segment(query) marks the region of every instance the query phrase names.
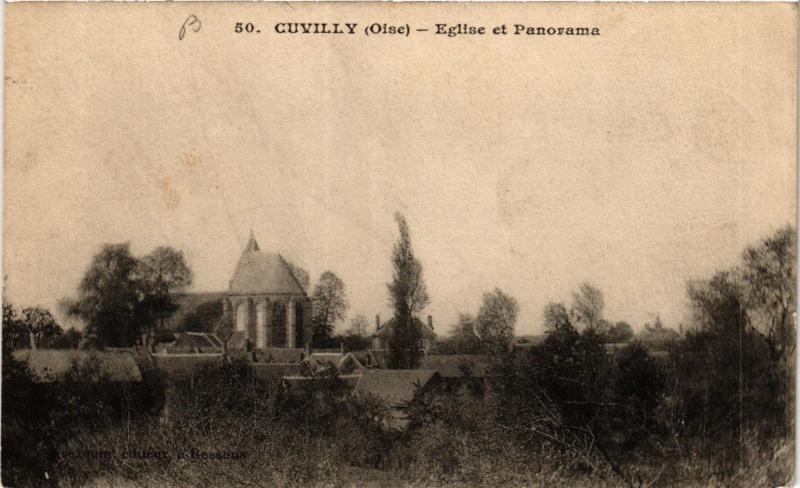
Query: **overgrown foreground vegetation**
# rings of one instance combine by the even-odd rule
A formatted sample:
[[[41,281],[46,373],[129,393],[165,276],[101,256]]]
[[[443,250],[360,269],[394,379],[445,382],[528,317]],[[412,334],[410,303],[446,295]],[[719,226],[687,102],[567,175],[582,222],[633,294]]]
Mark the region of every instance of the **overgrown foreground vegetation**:
[[[593,334],[565,330],[551,333],[546,342],[527,356],[507,356],[497,364],[496,377],[487,384],[473,379],[457,389],[443,387],[419,395],[410,409],[412,423],[407,432],[389,432],[381,427],[386,410],[377,402],[352,397],[338,378],[325,379],[295,392],[255,377],[245,363],[204,368],[193,379],[174,383],[171,422],[163,422],[151,414],[160,408],[166,384],[154,370],[145,371],[145,385],[85,382],[86,371],[77,371],[68,381],[43,385],[30,382],[20,365],[6,359],[3,402],[3,481],[6,486],[80,485],[211,486],[331,486],[366,483],[383,470],[400,486],[492,485],[541,486],[555,483],[582,486],[778,486],[791,480],[793,453],[789,376],[771,360],[768,348],[754,337],[744,336],[741,390],[737,360],[732,365],[724,352],[739,344],[738,335],[727,337],[725,331],[693,334],[674,348],[668,361],[656,364],[637,343],[610,358]]]
[[[741,266],[688,286],[694,326],[659,356],[635,341],[610,354],[596,328],[578,329],[566,313],[551,323],[546,341],[523,352],[494,348],[489,378],[466,378],[461,385],[443,384],[419,393],[409,407],[410,427],[402,433],[383,429],[386,408],[372,399],[356,398],[339,378],[331,377],[290,389],[280,383],[257,378],[245,362],[204,367],[191,378],[166,380],[143,361],[143,383],[111,383],[90,365],[76,367],[62,382],[36,383],[25,367],[3,350],[2,441],[2,479],[4,486],[451,486],[775,486],[792,484],[794,450],[794,342],[795,280],[794,231],[787,228],[746,251]],[[159,417],[166,400],[169,422]]]

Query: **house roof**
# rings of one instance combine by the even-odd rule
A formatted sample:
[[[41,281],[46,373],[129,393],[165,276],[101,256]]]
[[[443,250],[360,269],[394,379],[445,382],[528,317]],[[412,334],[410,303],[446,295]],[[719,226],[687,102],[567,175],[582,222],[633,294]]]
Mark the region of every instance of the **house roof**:
[[[431,370],[415,369],[417,370],[365,370],[355,387],[354,394],[364,394],[373,395],[392,406],[400,406],[408,403],[413,400],[417,388],[425,386],[440,375],[435,371]]]
[[[176,333],[176,338],[174,342],[167,344],[164,350],[168,353],[221,353],[223,350],[222,343],[218,337],[210,333],[188,332],[183,333]]]
[[[37,381],[48,382],[61,379],[71,371],[74,365],[91,368],[94,364],[98,367],[96,373],[92,379],[96,381],[103,377],[112,381],[127,382],[138,382],[142,380],[141,372],[132,354],[125,352],[109,352],[86,350],[27,349],[13,352],[13,358],[26,363]]]
[[[306,295],[305,291],[293,274],[283,257],[276,253],[267,253],[261,251],[252,233],[250,239],[238,262],[230,283],[230,292],[236,294],[287,294]]]
[[[337,365],[337,369],[340,374],[350,374],[365,370],[364,365],[358,358],[354,353],[348,352],[342,358]]]
[[[336,369],[345,355],[339,352],[335,353],[324,353],[314,352],[306,358],[304,360],[311,370],[315,372],[327,369]]]
[[[393,318],[384,323],[376,332],[373,336],[383,337],[387,337],[391,335],[396,323],[394,316]],[[435,338],[436,336],[435,332],[417,317],[414,317],[414,324],[418,326],[421,329],[423,338]]]
[[[324,353],[314,352],[304,360],[312,373],[318,373],[327,370],[336,369],[340,374],[344,373],[348,374],[365,369],[362,363],[354,354],[349,352],[344,354],[340,353]]]
[[[481,355],[427,355],[421,360],[420,369],[434,370],[438,372],[442,378],[457,378],[464,377],[467,371],[472,377],[481,378],[486,376],[488,372],[488,358]]]

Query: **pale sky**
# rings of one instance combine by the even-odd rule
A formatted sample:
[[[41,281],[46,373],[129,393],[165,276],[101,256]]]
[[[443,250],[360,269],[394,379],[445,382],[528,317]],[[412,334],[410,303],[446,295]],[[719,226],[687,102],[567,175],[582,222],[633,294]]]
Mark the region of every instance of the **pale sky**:
[[[398,209],[407,216],[417,257],[423,263],[436,331],[448,330],[459,312],[477,313],[482,293],[499,287],[520,301],[519,334],[541,333],[541,310],[550,301],[570,301],[572,291],[587,280],[604,291],[608,320],[626,320],[638,328],[659,313],[666,326],[676,327],[686,312],[685,283],[736,263],[744,246],[795,220],[796,6],[785,4],[656,5],[482,6],[481,12],[456,5],[312,6],[261,5],[195,6],[204,28],[178,43],[176,35],[187,8],[176,5],[37,5],[7,5],[6,116],[3,249],[8,298],[18,306],[40,305],[53,309],[59,299],[73,295],[85,269],[103,243],[129,241],[138,255],[164,244],[183,250],[195,275],[194,291],[224,291],[252,228],[263,251],[277,252],[311,272],[312,282],[327,269],[343,278],[350,302],[349,314],[390,316],[386,286],[391,277],[390,253],[398,231],[391,215]],[[547,25],[571,22],[601,26],[600,38],[384,38],[280,37],[271,28],[277,21],[313,19],[366,23],[376,18],[422,23],[467,21],[488,26],[524,18]],[[265,31],[258,38],[233,35],[231,26],[242,18],[254,19]]]

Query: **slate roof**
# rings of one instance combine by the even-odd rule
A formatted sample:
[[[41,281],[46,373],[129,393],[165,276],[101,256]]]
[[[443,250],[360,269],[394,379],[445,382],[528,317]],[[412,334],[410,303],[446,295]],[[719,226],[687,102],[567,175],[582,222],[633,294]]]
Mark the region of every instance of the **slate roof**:
[[[395,318],[393,318],[384,323],[373,336],[387,337],[391,335],[395,325]],[[423,322],[419,319],[415,317],[413,322],[421,329],[423,338],[435,338],[436,336],[435,332]]]
[[[482,378],[488,375],[488,358],[480,355],[427,355],[421,360],[420,369],[434,370],[438,372],[442,378],[460,378],[465,376],[465,368],[468,370],[471,376],[477,378]]]
[[[285,260],[279,254],[262,252],[251,233],[249,242],[239,260],[230,283],[230,292],[236,294],[287,294],[306,295],[305,291],[293,274]]]
[[[423,388],[439,376],[438,372],[430,370],[418,369],[414,370],[365,370],[355,387],[354,394],[364,394],[373,395],[392,406],[403,406],[412,401],[418,386]]]
[[[138,382],[142,380],[141,372],[133,355],[127,352],[109,352],[86,350],[27,349],[14,351],[12,356],[18,360],[27,363],[30,370],[37,381],[44,382],[55,381],[61,379],[76,365],[80,367],[97,365],[97,376],[91,379],[97,382],[102,376],[112,381],[125,382]]]

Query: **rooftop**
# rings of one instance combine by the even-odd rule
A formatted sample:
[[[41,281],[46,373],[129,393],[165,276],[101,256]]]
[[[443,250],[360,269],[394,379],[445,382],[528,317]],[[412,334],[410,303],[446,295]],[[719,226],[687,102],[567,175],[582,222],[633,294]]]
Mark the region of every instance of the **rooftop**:
[[[293,274],[287,263],[282,256],[276,253],[267,253],[261,251],[252,233],[250,239],[238,262],[230,283],[229,292],[236,294],[283,294],[306,295],[305,291]]]
[[[365,370],[355,387],[354,393],[372,395],[386,402],[391,406],[401,406],[411,402],[418,387],[424,387],[440,375],[432,370],[414,369],[416,370]]]

